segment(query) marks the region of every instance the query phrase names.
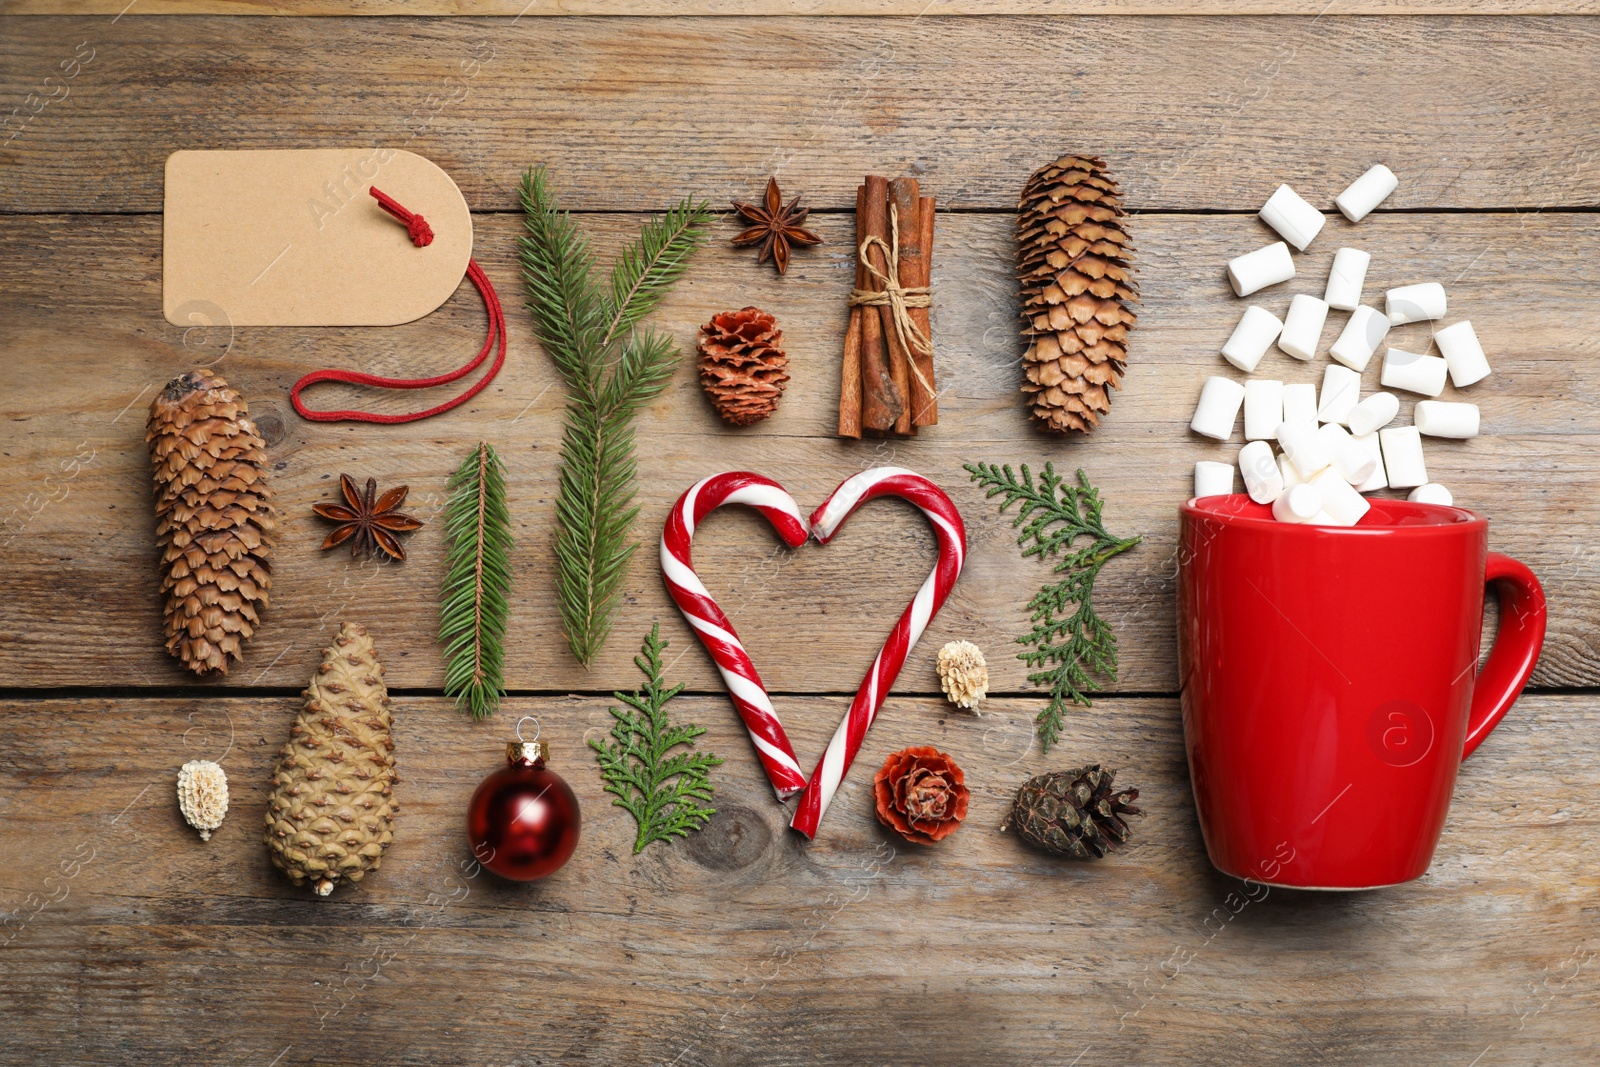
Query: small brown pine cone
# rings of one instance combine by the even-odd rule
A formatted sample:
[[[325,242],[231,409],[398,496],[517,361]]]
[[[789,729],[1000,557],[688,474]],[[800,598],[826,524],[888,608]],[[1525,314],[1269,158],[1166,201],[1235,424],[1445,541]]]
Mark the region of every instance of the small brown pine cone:
[[[786,370],[788,359],[781,347],[782,334],[773,316],[751,305],[738,311],[717,313],[701,330],[699,345],[699,371],[702,385],[721,417],[733,425],[750,425],[773,414],[789,378]]]
[[[930,746],[919,746],[905,749],[890,755],[874,777],[874,799],[879,820],[912,843],[933,844],[955,831],[967,814],[970,793],[964,783],[964,774],[951,757]]]

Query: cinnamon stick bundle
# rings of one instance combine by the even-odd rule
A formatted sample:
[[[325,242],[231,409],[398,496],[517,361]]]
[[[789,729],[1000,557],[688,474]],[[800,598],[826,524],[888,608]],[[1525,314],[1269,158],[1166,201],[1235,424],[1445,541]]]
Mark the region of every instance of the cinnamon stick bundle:
[[[849,439],[859,439],[864,433],[877,436],[914,436],[919,426],[937,424],[936,386],[934,381],[929,306],[935,198],[922,196],[916,179],[868,176],[857,192],[857,266],[842,365],[838,434]]]

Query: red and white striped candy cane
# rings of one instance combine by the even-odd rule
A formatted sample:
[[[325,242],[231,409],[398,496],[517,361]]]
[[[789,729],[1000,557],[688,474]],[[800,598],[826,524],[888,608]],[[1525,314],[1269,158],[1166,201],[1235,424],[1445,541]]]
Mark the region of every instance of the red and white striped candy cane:
[[[807,529],[793,498],[776,482],[752,472],[726,472],[700,480],[683,494],[670,512],[661,540],[661,566],[668,591],[721,673],[730,696],[746,726],[759,757],[781,801],[804,789],[807,782],[757,671],[730,622],[695,573],[690,555],[694,531],[712,511],[726,503],[751,505],[766,518],[789,548],[798,548],[807,540]]]
[[[957,509],[945,492],[929,480],[904,468],[884,467],[867,470],[845,480],[811,517],[811,533],[825,545],[850,515],[865,501],[884,496],[898,496],[918,506],[931,522],[940,548],[936,565],[890,633],[803,792],[791,826],[811,839],[908,655],[946,599],[962,569],[966,548],[964,525]]]

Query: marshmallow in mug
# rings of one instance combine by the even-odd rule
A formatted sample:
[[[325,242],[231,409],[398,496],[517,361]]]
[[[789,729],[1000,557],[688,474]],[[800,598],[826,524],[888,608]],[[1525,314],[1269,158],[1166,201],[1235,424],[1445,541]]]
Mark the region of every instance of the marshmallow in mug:
[[[1330,349],[1330,354],[1334,359],[1358,372],[1364,371],[1377,347],[1388,333],[1391,324],[1388,318],[1369,306],[1361,305],[1356,307],[1339,336]]]
[[[1369,253],[1355,248],[1345,247],[1337,250],[1334,258],[1324,296],[1325,301],[1333,308],[1352,312],[1360,303],[1361,293],[1371,257]]]
[[[1373,472],[1368,478],[1355,486],[1358,492],[1367,493],[1387,487],[1388,483],[1378,432],[1372,432],[1364,435],[1352,436],[1356,443],[1365,449],[1374,462]]]
[[[1490,369],[1485,354],[1469,320],[1464,320],[1439,330],[1435,334],[1435,340],[1448,367],[1453,385],[1458,388],[1469,386],[1488,376]]]
[[[1270,312],[1256,305],[1250,305],[1246,310],[1220,352],[1228,362],[1245,373],[1253,373],[1267,350],[1278,337],[1283,327],[1283,322]]]
[[[1243,403],[1244,425],[1244,436],[1247,441],[1267,440],[1275,437],[1277,426],[1284,421],[1283,404],[1284,383],[1277,380],[1266,380],[1250,379],[1244,383],[1245,394]]]
[[[1281,241],[1234,258],[1228,262],[1227,271],[1230,282],[1237,296],[1242,297],[1250,295],[1265,287],[1294,278],[1295,270],[1292,258],[1287,245]]]
[[[1390,169],[1381,164],[1376,164],[1367,171],[1341,193],[1335,200],[1336,206],[1352,223],[1360,221],[1398,187],[1398,179]]]
[[[1245,395],[1244,387],[1230,379],[1218,376],[1210,376],[1205,382],[1189,427],[1196,433],[1219,440],[1227,440],[1231,435]]]
[[[1305,294],[1295,294],[1292,299],[1277,344],[1280,350],[1302,361],[1307,361],[1314,358],[1329,308],[1324,300]]]
[[[1475,437],[1479,434],[1480,416],[1478,407],[1470,403],[1431,401],[1419,401],[1415,406],[1413,417],[1415,426],[1421,434],[1434,437],[1464,439]]]
[[[1280,522],[1301,524],[1309,522],[1322,512],[1321,496],[1317,489],[1308,483],[1301,483],[1290,487],[1273,502],[1272,509],[1273,518]]]
[[[1396,388],[1436,398],[1443,391],[1447,372],[1447,365],[1444,358],[1424,355],[1390,347],[1386,352],[1379,383],[1388,388]]]
[[[1278,466],[1286,488],[1291,488],[1305,481],[1286,454],[1279,453],[1277,457]]]
[[[1259,217],[1296,249],[1303,251],[1327,221],[1321,212],[1302,198],[1288,184],[1281,184],[1259,211]]]
[[[1322,510],[1313,521],[1343,526],[1352,526],[1357,524],[1370,508],[1370,504],[1344,479],[1336,468],[1330,467],[1313,477],[1308,484],[1320,493],[1322,500]]]
[[[1386,291],[1385,313],[1392,324],[1398,325],[1427,320],[1436,320],[1444,317],[1447,309],[1447,297],[1443,286],[1435,281],[1394,288]]]
[[[1253,501],[1260,504],[1271,504],[1284,492],[1285,485],[1270,444],[1265,440],[1249,442],[1239,453],[1238,464],[1247,492]]]
[[[1372,476],[1376,463],[1366,449],[1362,446],[1340,425],[1330,423],[1320,427],[1317,432],[1332,460],[1332,466],[1351,486],[1359,486]]]
[[[1350,414],[1347,424],[1352,435],[1358,438],[1374,433],[1391,422],[1399,412],[1399,400],[1391,393],[1379,392],[1362,399]]]
[[[1227,495],[1233,492],[1234,469],[1232,465],[1216,461],[1200,461],[1196,463],[1194,475],[1194,496],[1198,498],[1217,495]]]
[[[1337,364],[1330,364],[1326,367],[1319,399],[1317,418],[1319,422],[1345,424],[1360,400],[1361,375],[1355,371]]]
[[[1453,495],[1446,487],[1438,483],[1427,483],[1413,489],[1406,499],[1412,501],[1448,506],[1453,506]]]
[[[1410,488],[1422,485],[1429,481],[1424,460],[1420,434],[1415,426],[1385,428],[1379,431],[1383,461],[1390,486],[1394,488]]]
[[[1312,421],[1286,421],[1278,427],[1276,435],[1278,443],[1303,478],[1309,480],[1332,462],[1332,457],[1325,442],[1318,436],[1316,423]]]

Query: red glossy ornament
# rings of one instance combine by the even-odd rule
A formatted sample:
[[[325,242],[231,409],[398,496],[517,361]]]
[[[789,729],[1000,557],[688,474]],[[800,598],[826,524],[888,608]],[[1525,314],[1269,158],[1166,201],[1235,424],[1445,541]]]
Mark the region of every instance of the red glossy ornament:
[[[473,795],[467,813],[467,835],[475,856],[488,870],[510,880],[529,881],[544,878],[562,867],[574,853],[580,834],[580,812],[577,798],[562,776],[547,768],[548,746],[536,740],[529,742],[518,741],[507,743],[507,766],[486,777]]]

